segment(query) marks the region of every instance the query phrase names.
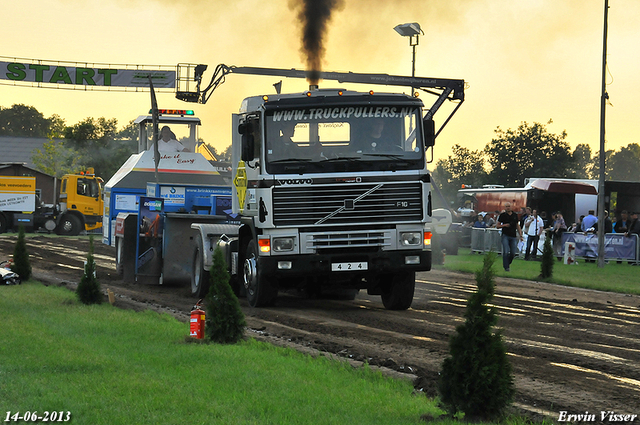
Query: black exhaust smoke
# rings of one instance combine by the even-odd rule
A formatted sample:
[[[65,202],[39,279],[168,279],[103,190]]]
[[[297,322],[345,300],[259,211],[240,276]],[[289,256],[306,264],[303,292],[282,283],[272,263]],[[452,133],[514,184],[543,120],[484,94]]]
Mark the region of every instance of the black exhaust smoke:
[[[320,77],[325,50],[323,43],[332,12],[341,9],[344,5],[344,0],[296,0],[293,4],[301,8],[298,17],[302,25],[302,46],[301,50],[306,59],[306,64],[308,72],[307,79],[310,85],[317,85]]]

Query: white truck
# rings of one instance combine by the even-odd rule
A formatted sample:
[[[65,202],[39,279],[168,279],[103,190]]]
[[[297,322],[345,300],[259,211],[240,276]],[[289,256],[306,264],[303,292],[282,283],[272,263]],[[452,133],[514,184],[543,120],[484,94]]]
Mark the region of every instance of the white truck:
[[[233,212],[239,215],[240,225],[217,223],[193,223],[193,258],[191,286],[194,295],[202,296],[207,293],[213,251],[217,245],[223,250],[236,291],[246,296],[250,305],[256,307],[272,304],[281,289],[302,288],[313,293],[326,289],[342,291],[352,297],[361,289],[380,295],[386,309],[400,310],[410,308],[413,299],[416,272],[431,270],[431,225],[432,205],[426,152],[434,143],[436,134],[432,117],[446,99],[458,102],[441,130],[464,100],[464,81],[390,76],[381,74],[324,73],[321,78],[355,83],[399,85],[423,89],[438,96],[434,105],[423,114],[424,103],[417,97],[401,94],[350,91],[341,89],[319,89],[314,86],[302,93],[257,96],[244,99],[239,113],[233,115]],[[303,71],[262,68],[238,68],[221,65],[208,88],[194,97],[205,103],[208,89],[217,86],[228,73],[306,77]]]
[[[422,102],[417,96],[316,88],[299,93],[257,96],[244,99],[239,113],[233,115],[231,186],[222,170],[206,163],[199,153],[181,153],[160,156],[154,178],[152,150],[133,155],[105,186],[105,242],[116,247],[116,265],[126,280],[189,284],[193,295],[203,297],[209,291],[209,272],[215,247],[220,247],[225,255],[233,289],[255,308],[272,304],[280,290],[299,289],[315,294],[327,290],[353,298],[361,288],[381,296],[386,309],[401,310],[412,306],[416,272],[430,270],[432,218],[431,183],[426,154],[437,136],[432,117],[445,100],[457,102],[442,129],[464,100],[464,81],[393,76],[381,74],[324,73],[320,77],[344,82],[409,86],[439,96],[424,115]],[[196,93],[177,90],[179,99],[205,103],[211,91],[230,73],[306,78],[304,71],[263,68],[238,68],[219,65],[210,85],[201,92],[199,76]],[[140,117],[141,151],[149,147],[145,125],[163,123],[170,118],[158,113],[159,118]],[[173,125],[189,123],[189,117],[174,118]]]

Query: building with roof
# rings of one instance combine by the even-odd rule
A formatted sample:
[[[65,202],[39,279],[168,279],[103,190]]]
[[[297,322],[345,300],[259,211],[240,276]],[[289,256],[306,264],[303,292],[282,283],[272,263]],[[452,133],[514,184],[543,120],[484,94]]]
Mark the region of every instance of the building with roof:
[[[0,159],[2,162],[13,163],[22,163],[31,168],[35,168],[32,158],[36,149],[42,149],[44,144],[50,140],[45,137],[28,137],[6,136],[0,136],[0,144],[2,155]]]

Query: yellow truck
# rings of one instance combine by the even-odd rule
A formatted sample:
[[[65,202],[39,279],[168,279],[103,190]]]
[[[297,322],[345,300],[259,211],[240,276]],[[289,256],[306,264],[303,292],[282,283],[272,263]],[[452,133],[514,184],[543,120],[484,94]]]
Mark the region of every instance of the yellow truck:
[[[16,229],[21,225],[30,230],[36,230],[42,228],[63,235],[77,235],[83,230],[90,231],[102,227],[103,202],[102,195],[103,180],[95,175],[93,169],[89,168],[85,172],[64,175],[60,182],[60,192],[57,205],[44,205],[36,195],[36,188],[35,177],[18,177],[0,176],[0,233],[4,233],[9,229]]]

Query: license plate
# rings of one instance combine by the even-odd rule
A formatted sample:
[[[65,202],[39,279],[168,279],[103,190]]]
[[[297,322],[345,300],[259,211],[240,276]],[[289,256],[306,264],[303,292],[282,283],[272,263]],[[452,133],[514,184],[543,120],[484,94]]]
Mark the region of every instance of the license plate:
[[[332,271],[359,271],[368,270],[368,262],[346,262],[344,263],[332,263],[331,266]]]

